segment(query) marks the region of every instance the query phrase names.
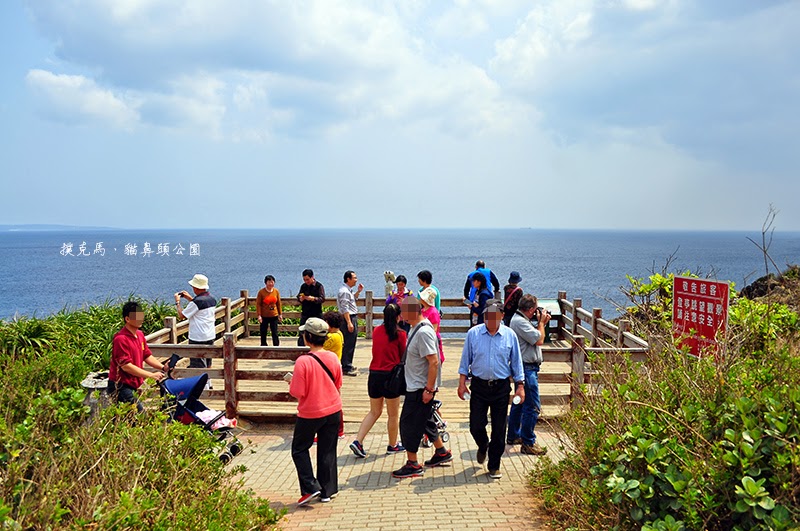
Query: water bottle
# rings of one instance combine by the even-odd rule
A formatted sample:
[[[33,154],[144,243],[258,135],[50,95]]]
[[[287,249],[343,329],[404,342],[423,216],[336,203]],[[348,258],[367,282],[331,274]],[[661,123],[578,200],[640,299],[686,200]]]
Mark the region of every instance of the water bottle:
[[[464,392],[463,397],[465,401],[469,401],[471,395],[469,391],[465,391],[467,392]]]
[[[515,395],[512,400],[512,403],[515,405],[519,405],[522,401],[521,397],[517,395]]]

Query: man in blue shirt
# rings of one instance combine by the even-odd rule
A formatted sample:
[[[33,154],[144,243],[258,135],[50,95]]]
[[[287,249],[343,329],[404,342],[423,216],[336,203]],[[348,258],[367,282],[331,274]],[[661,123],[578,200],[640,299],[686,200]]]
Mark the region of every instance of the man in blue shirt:
[[[503,311],[500,301],[493,299],[487,302],[484,312],[484,323],[469,330],[465,340],[459,370],[460,377],[458,391],[459,399],[466,400],[467,379],[471,374],[470,395],[470,431],[478,447],[477,462],[483,464],[488,454],[488,468],[491,479],[501,479],[500,460],[505,447],[505,437],[509,398],[513,382],[515,395],[522,403],[525,399],[523,368],[519,344],[516,334],[502,323]],[[491,409],[492,431],[490,440],[486,430],[488,422],[487,414]]]
[[[475,289],[472,283],[473,277],[476,273],[480,273],[485,277],[487,289],[491,285],[495,293],[500,289],[499,281],[494,272],[487,268],[486,268],[484,260],[478,260],[475,265],[475,270],[469,273],[466,280],[463,292],[464,301],[468,300],[473,301]]]

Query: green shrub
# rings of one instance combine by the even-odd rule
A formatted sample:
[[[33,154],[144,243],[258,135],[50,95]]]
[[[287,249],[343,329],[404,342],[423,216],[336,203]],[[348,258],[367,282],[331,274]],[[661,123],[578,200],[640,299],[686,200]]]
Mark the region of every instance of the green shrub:
[[[108,408],[91,420],[87,419],[88,408],[82,404],[84,393],[79,389],[66,389],[56,393],[44,393],[31,404],[25,419],[14,428],[3,432],[1,454],[3,503],[0,507],[6,526],[35,529],[96,527],[103,529],[265,529],[274,526],[283,514],[271,510],[267,501],[259,499],[250,492],[237,490],[241,487],[235,476],[242,470],[227,471],[218,459],[219,443],[199,426],[167,422],[167,416],[156,409],[137,414],[131,406]]]
[[[121,301],[70,311],[65,310],[45,319],[26,319],[0,323],[0,475],[0,522],[9,529],[97,528],[104,529],[271,529],[282,516],[271,509],[268,502],[241,488],[240,469],[227,472],[218,459],[218,443],[199,427],[170,423],[157,407],[137,416],[129,406],[109,408],[90,420],[84,403],[85,391],[76,386],[89,371],[107,369],[113,336],[122,326]],[[144,334],[160,329],[165,316],[175,314],[170,304],[145,302]]]
[[[690,358],[675,350],[669,329],[664,324],[662,310],[637,314],[648,320],[640,328],[650,330],[651,354],[646,364],[613,361],[597,355],[591,362],[598,373],[593,392],[562,420],[569,454],[559,463],[543,460],[531,479],[558,527],[579,529],[660,530],[706,529],[710,530],[751,529],[778,530],[799,529],[800,515],[800,360],[796,338],[797,316],[784,306],[738,301],[730,315],[728,343],[723,344],[721,360]]]

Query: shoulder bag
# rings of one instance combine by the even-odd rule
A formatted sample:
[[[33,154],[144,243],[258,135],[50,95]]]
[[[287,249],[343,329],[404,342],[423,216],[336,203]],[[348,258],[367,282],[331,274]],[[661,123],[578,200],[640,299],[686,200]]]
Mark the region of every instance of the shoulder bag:
[[[410,335],[400,363],[391,370],[384,384],[385,390],[391,394],[406,395],[405,364],[408,348],[417,331],[423,327],[421,326],[431,326],[427,323],[424,323],[413,330]]]

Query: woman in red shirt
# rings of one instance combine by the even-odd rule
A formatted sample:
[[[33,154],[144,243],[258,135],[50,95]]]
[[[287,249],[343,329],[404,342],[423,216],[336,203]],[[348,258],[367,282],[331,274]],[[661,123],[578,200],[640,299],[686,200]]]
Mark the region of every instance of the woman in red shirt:
[[[389,443],[386,454],[403,452],[406,448],[398,441],[399,424],[400,396],[386,392],[384,384],[392,369],[399,364],[406,347],[407,333],[398,327],[398,323],[400,316],[400,307],[395,304],[388,304],[384,309],[384,315],[383,324],[375,328],[373,332],[372,359],[369,369],[368,392],[370,399],[370,410],[361,423],[356,439],[349,445],[356,457],[363,458],[367,455],[361,443],[382,413],[385,399],[388,416],[387,426],[389,438]]]

